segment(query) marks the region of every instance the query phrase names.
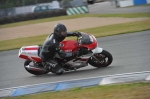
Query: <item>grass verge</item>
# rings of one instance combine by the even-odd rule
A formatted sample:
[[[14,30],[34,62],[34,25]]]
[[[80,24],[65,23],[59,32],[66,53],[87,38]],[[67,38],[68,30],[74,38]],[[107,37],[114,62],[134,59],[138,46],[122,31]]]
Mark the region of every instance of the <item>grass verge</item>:
[[[86,29],[82,30],[77,30],[80,31],[85,32],[95,35],[97,37],[107,36],[121,34],[125,33],[138,32],[136,31],[150,30],[150,19],[147,19],[149,20],[134,22],[122,24],[120,24],[105,26],[99,27]],[[21,47],[24,46],[34,45],[38,45],[42,44],[45,39],[48,35],[39,35],[41,36],[37,36],[25,38],[14,39],[10,40],[0,41],[0,51],[8,50],[12,49],[16,49]],[[73,38],[68,38],[71,39]]]
[[[16,97],[12,97],[4,98],[5,99],[150,99],[150,82],[141,82],[139,83],[125,84],[109,85],[101,86],[97,86],[86,88],[75,88],[70,90],[55,92],[47,92],[38,94],[28,95],[20,96]]]
[[[5,28],[10,27],[21,26],[31,24],[35,24],[45,22],[57,21],[61,20],[65,20],[78,18],[87,17],[119,17],[130,18],[145,17],[150,17],[150,12],[146,13],[136,13],[122,14],[83,14],[68,16],[63,16],[57,17],[47,18],[34,20],[19,22],[13,23],[2,25],[0,25],[0,28]]]

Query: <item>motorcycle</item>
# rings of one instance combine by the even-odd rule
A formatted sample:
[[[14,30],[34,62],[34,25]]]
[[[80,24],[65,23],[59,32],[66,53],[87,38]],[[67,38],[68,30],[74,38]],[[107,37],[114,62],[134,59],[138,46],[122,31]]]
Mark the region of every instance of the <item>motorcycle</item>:
[[[94,35],[89,34],[82,32],[80,32],[80,36],[77,37],[77,40],[65,40],[59,43],[62,50],[66,53],[67,57],[63,58],[61,58],[57,53],[54,57],[55,60],[59,63],[61,63],[64,72],[67,71],[77,70],[77,69],[90,65],[98,68],[102,67],[106,67],[110,65],[112,63],[113,59],[112,55],[107,51],[102,48],[98,47],[98,43]],[[36,45],[32,45],[34,46],[24,46],[21,48],[20,48],[18,56],[20,58],[25,59],[24,66],[25,69],[30,73],[34,75],[39,75],[46,74],[50,72],[55,73],[52,68],[48,70],[46,70],[42,64],[42,61],[40,57],[39,58],[40,46]],[[72,52],[73,54],[74,52],[78,52],[78,55],[72,56]],[[61,75],[59,74],[58,74],[56,75]]]

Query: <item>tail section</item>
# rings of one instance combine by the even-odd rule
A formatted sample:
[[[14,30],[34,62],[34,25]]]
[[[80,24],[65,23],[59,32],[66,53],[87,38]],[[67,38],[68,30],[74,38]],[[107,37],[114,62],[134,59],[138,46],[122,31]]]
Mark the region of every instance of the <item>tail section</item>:
[[[41,62],[41,59],[38,55],[38,51],[39,47],[38,45],[33,45],[35,46],[24,46],[21,48],[20,48],[19,52],[18,57],[28,60],[34,61],[37,62]]]

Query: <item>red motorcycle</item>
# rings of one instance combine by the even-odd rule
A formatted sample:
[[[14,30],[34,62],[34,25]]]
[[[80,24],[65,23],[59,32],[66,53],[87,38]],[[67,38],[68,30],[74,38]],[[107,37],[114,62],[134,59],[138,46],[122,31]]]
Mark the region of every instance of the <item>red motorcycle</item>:
[[[57,53],[54,57],[57,62],[62,64],[64,71],[76,70],[83,67],[88,66],[88,63],[93,66],[98,68],[101,67],[105,67],[109,66],[112,62],[113,58],[111,54],[107,51],[102,48],[98,47],[98,44],[96,39],[93,35],[81,32],[79,33],[81,34],[78,38],[77,36],[77,40],[65,40],[61,42],[60,41],[60,46],[62,50],[66,53],[68,57],[64,58],[59,57],[59,56]],[[40,46],[36,45],[32,45],[34,46],[23,46],[19,51],[19,57],[25,59],[24,66],[26,70],[30,73],[35,75],[39,75],[46,74],[50,72],[55,73],[55,72],[50,69],[51,70],[46,70],[42,64],[42,61],[40,57],[39,56],[39,52]],[[74,52],[78,52],[78,55],[74,56],[72,56],[73,51]]]

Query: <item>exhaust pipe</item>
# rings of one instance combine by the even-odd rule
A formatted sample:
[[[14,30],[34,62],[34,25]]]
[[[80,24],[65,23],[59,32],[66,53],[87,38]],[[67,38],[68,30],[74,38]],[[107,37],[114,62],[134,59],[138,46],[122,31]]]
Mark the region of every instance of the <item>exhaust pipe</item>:
[[[28,65],[24,67],[28,70],[36,71],[43,72],[47,71],[43,68],[37,67],[36,67],[32,65]]]

